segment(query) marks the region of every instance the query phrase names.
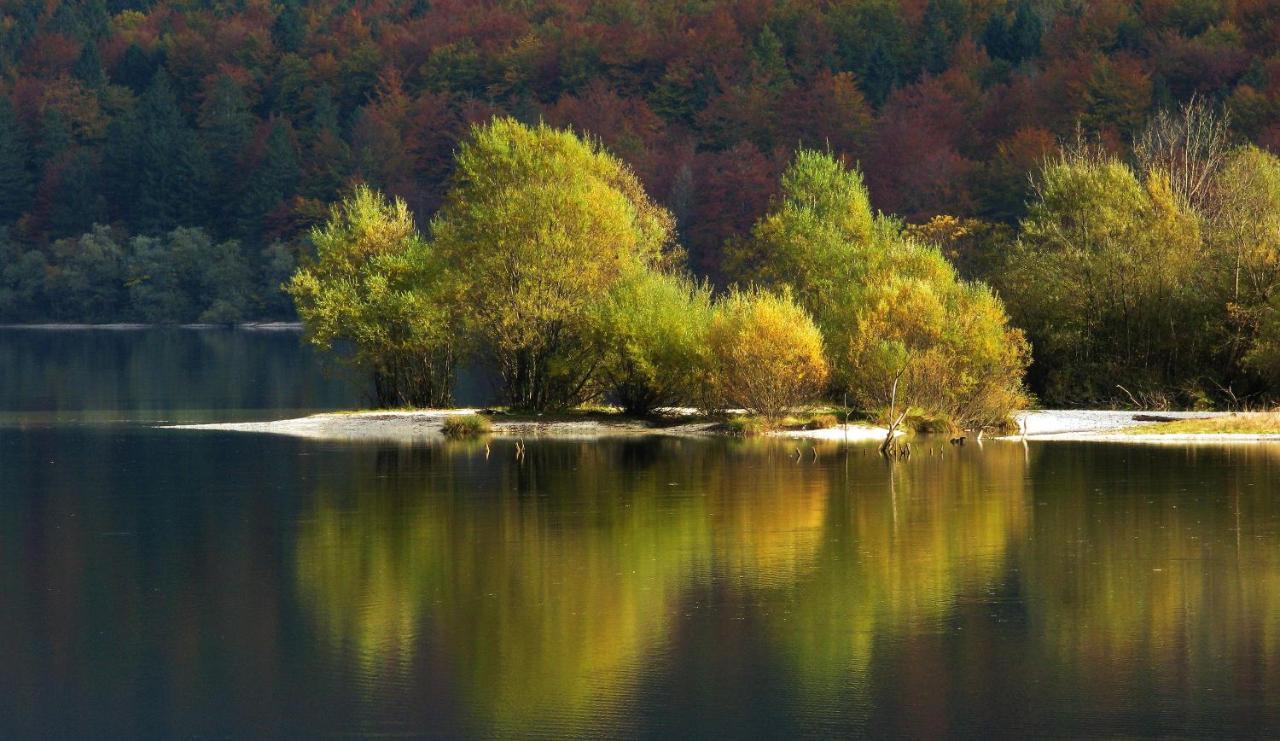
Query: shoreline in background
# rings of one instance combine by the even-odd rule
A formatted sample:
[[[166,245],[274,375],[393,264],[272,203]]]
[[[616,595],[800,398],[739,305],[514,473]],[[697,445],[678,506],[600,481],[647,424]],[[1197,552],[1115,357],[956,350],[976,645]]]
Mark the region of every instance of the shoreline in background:
[[[112,331],[130,331],[158,329],[210,330],[221,329],[252,331],[299,331],[303,329],[301,322],[263,321],[261,322],[245,322],[232,325],[204,323],[170,324],[156,323],[52,323],[0,324],[0,330],[63,331],[87,331],[91,330]]]
[[[1007,441],[1076,441],[1142,443],[1221,443],[1280,442],[1280,434],[1202,433],[1143,433],[1133,431],[1173,420],[1200,420],[1233,416],[1231,412],[1166,412],[1087,410],[1035,410],[1014,415],[1024,433],[986,438]],[[477,409],[393,411],[381,410],[319,414],[306,417],[262,422],[167,425],[166,429],[243,432],[281,435],[318,440],[414,442],[445,438],[440,428],[448,416],[477,413]],[[727,436],[719,423],[694,417],[678,418],[665,425],[633,418],[592,416],[542,419],[519,417],[508,420],[499,415],[490,417],[495,438],[518,438],[533,437],[588,440],[615,437],[663,436],[684,437]],[[884,440],[886,428],[855,423],[823,429],[773,431],[765,436],[835,442],[867,442]]]
[[[317,414],[306,417],[263,422],[198,424],[161,426],[169,429],[244,432],[283,435],[316,440],[381,441],[406,442],[445,439],[441,429],[446,417],[479,413],[476,408],[442,410],[378,410]],[[540,437],[545,438],[589,440],[617,437],[663,436],[678,437],[729,437],[718,421],[682,415],[665,424],[619,415],[615,417],[584,415],[580,418],[551,417],[544,421],[533,417],[493,415],[489,416],[493,429],[490,437],[511,439]],[[811,430],[779,430],[765,435],[788,438],[837,441],[863,442],[883,440],[887,432],[885,428],[854,423],[844,426]]]

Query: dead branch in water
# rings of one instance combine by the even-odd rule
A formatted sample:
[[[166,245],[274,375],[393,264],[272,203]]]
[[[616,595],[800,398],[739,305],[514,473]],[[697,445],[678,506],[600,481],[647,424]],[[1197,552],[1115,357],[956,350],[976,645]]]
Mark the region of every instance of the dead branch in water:
[[[899,382],[907,367],[909,360],[904,363],[895,376],[891,388],[891,395],[889,415],[890,422],[886,436],[879,449],[880,454],[887,456],[892,449],[896,431],[898,427],[905,419],[908,410],[904,409],[901,414],[894,417],[896,409],[896,398]]]

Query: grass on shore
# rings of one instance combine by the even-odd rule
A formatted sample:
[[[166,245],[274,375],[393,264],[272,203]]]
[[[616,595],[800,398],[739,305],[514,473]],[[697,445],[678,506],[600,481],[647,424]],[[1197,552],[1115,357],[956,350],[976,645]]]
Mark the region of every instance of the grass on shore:
[[[775,430],[820,430],[839,426],[847,413],[837,407],[820,406],[798,411],[782,419],[772,421],[752,414],[708,415],[691,410],[663,410],[644,417],[631,417],[616,407],[601,405],[584,405],[572,409],[540,414],[501,407],[486,407],[481,414],[452,414],[443,421],[442,432],[447,436],[457,438],[476,437],[493,432],[493,422],[512,423],[536,423],[540,424],[594,420],[603,422],[637,420],[658,428],[691,423],[718,420],[720,428],[731,435],[745,437],[760,435]],[[450,410],[425,410],[402,407],[383,409],[338,410],[324,413],[331,415],[376,415],[380,413],[395,413],[431,411],[438,412]],[[874,424],[874,420],[867,414],[850,416],[850,424]]]
[[[762,434],[769,431],[782,430],[790,431],[831,429],[840,426],[842,416],[823,408],[787,416],[781,420],[773,421],[754,415],[731,415],[722,425],[723,429],[731,435],[744,437]],[[854,425],[867,422],[865,420],[851,419],[850,423]]]
[[[1130,427],[1122,431],[1126,434],[1166,434],[1170,435],[1193,434],[1280,434],[1280,412],[1246,412],[1211,418],[1185,419]]]
[[[492,432],[492,425],[487,418],[476,414],[453,415],[444,420],[441,432],[446,436],[452,438],[469,438],[478,437]]]

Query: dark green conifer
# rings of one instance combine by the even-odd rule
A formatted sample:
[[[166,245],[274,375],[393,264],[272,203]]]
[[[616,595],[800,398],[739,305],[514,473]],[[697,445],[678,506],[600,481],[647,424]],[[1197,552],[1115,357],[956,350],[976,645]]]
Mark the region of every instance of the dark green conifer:
[[[28,168],[27,149],[22,142],[21,129],[9,97],[0,96],[0,225],[14,223],[30,205],[33,191],[33,182]]]

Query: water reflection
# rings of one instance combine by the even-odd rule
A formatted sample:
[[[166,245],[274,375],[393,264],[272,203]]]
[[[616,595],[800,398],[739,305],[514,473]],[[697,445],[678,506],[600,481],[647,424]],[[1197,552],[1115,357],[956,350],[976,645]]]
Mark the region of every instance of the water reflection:
[[[362,386],[354,379],[336,373],[321,373],[319,357],[302,344],[299,333],[291,331],[234,331],[226,329],[65,330],[45,331],[0,327],[0,423],[142,420],[222,421],[241,418],[278,417],[281,412],[352,407],[361,400]]]
[[[883,735],[1180,734],[1268,735],[1280,720],[1280,452],[1266,447],[1192,449],[988,443],[982,450],[923,446],[911,461],[891,466],[862,448],[820,447],[817,462],[784,444],[664,440],[594,443],[532,443],[523,462],[507,444],[380,448],[155,431],[0,430],[0,474],[10,489],[0,508],[0,736],[294,735],[410,732],[429,735],[790,735],[804,733]]]
[[[1029,619],[1036,628],[1035,660],[1058,668],[1047,680],[1098,709],[1092,728],[1126,716],[1133,729],[1173,731],[1192,721],[1197,732],[1220,732],[1219,722],[1240,728],[1279,728],[1276,700],[1280,687],[1280,536],[1277,526],[1276,474],[1280,469],[1280,450],[1272,446],[1168,450],[1133,449],[1126,454],[1123,472],[1100,481],[1093,472],[1107,455],[1097,447],[1077,446],[1041,457],[1032,471],[1037,501],[1035,530],[1022,555],[1021,587],[1027,595]]]
[[[353,650],[362,668],[412,665],[415,651],[439,650],[482,725],[513,729],[555,723],[566,729],[597,722],[627,696],[635,665],[660,640],[681,587],[707,570],[709,533],[705,495],[662,497],[678,475],[687,485],[701,464],[679,472],[651,457],[649,465],[619,466],[634,450],[583,445],[534,449],[517,465],[504,445],[494,451],[504,462],[488,467],[474,450],[460,455],[441,451],[389,451],[379,468],[396,472],[344,491],[322,491],[316,499],[314,516],[304,523],[298,539],[299,588],[339,650]]]
[[[960,601],[986,600],[1002,588],[1018,548],[1044,542],[1030,535],[1027,456],[1020,446],[988,445],[986,451],[922,457],[907,465],[888,465],[858,449],[849,457],[829,449],[816,463],[796,463],[782,445],[726,448],[703,443],[650,442],[615,445],[550,446],[532,450],[522,465],[499,446],[491,462],[472,450],[386,451],[377,475],[320,491],[298,538],[298,586],[331,645],[369,674],[400,676],[426,651],[451,668],[481,730],[555,727],[560,732],[584,733],[626,727],[625,710],[680,645],[673,633],[687,612],[716,607],[697,603],[708,586],[749,595],[750,611],[762,617],[762,631],[811,715],[829,714],[836,724],[871,713],[870,679],[874,650],[898,651],[912,635],[945,633]],[[1140,632],[1135,625],[1103,625],[1099,634]],[[935,688],[926,683],[914,689],[925,697]]]

